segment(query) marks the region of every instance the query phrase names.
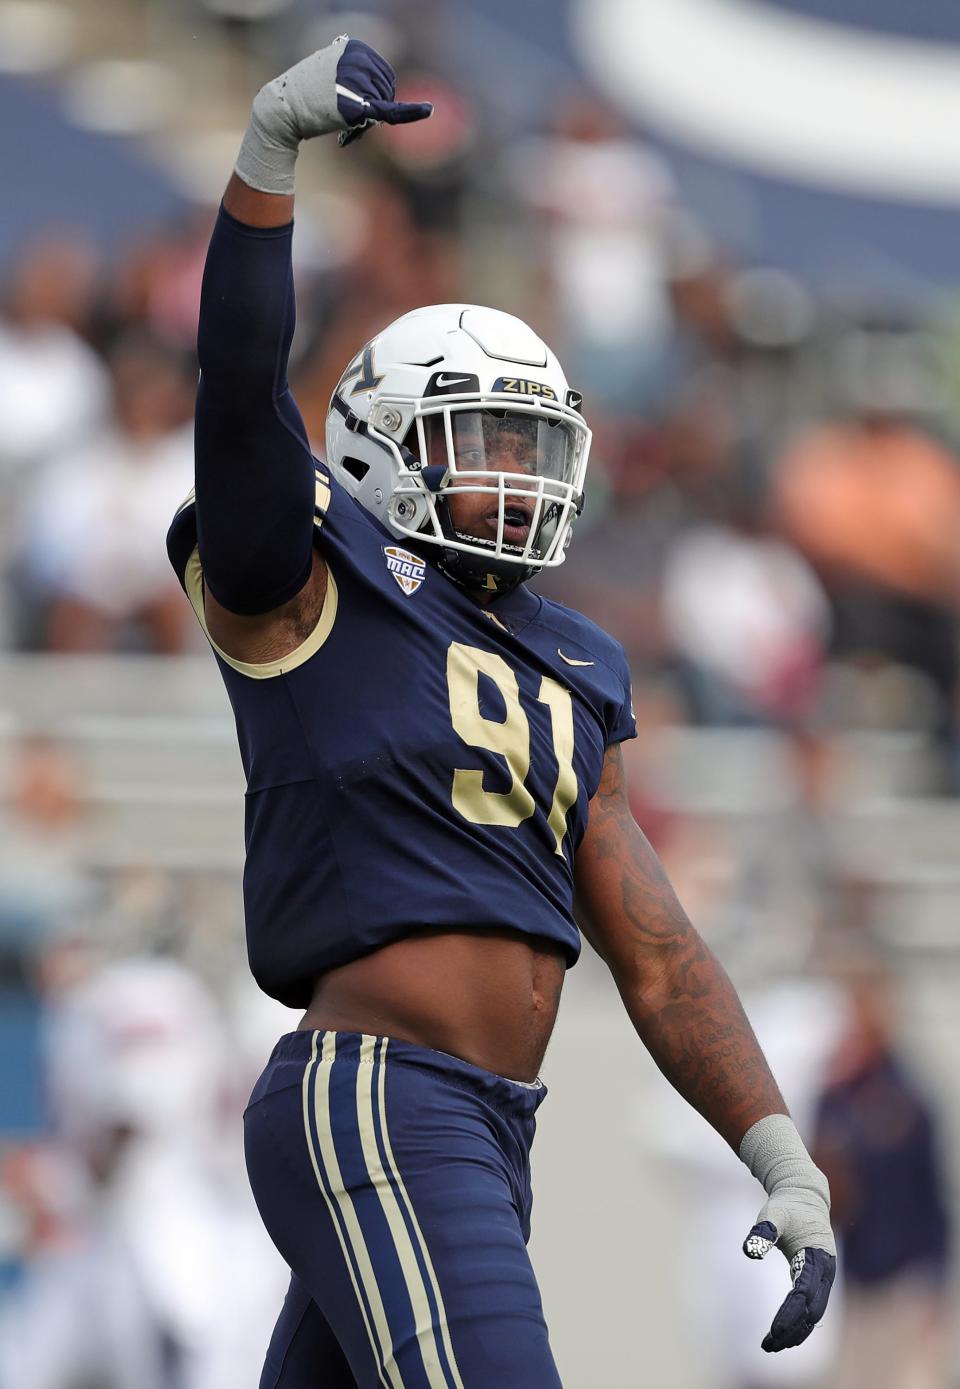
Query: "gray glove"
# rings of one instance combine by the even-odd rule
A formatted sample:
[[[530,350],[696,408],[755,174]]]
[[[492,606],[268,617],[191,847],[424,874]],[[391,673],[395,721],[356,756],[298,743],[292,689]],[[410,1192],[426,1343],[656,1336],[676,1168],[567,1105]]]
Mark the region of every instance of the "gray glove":
[[[254,101],[251,116],[235,167],[237,174],[250,187],[267,193],[292,194],[294,190],[294,168],[301,140],[340,131],[340,144],[349,143],[380,122],[399,124],[424,119],[432,114],[432,106],[426,103],[407,103],[395,101],[396,76],[390,64],[370,46],[341,34],[333,43],[305,58],[260,89]]]
[[[824,1314],[836,1271],[836,1246],[829,1218],[830,1202],[828,1181],[810,1158],[792,1120],[787,1115],[775,1114],[756,1122],[744,1136],[739,1151],[742,1160],[763,1185],[769,1196],[742,1247],[746,1256],[761,1260],[776,1244],[790,1263],[793,1288],[777,1313],[761,1347],[770,1352],[801,1344]]]

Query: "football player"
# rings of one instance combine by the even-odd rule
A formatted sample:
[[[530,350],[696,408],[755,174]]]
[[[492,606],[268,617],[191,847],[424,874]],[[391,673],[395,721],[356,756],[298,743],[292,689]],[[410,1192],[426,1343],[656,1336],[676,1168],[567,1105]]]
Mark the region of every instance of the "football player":
[[[171,525],[169,553],[217,658],[234,710],[247,783],[245,909],[250,966],[264,991],[305,1011],[300,1030],[279,1040],[245,1114],[247,1166],[263,1220],[294,1275],[263,1369],[262,1389],[542,1389],[559,1384],[529,1257],[529,1149],[544,1089],[538,1078],[566,972],[581,948],[577,920],[611,970],[637,1032],[670,1082],[713,1125],[765,1186],[768,1198],[744,1246],[756,1258],[777,1244],[790,1261],[794,1283],[764,1343],[770,1351],[801,1343],[824,1311],[835,1267],[827,1183],[806,1152],[727,976],[691,926],[628,807],[619,743],[636,734],[624,651],[587,618],[536,595],[526,580],[562,561],[581,506],[591,433],[555,356],[532,329],[508,314],[466,304],[423,307],[389,325],[348,364],[330,402],[324,463],[314,460],[285,375],[295,318],[291,250],[295,160],[302,140],[338,131],[345,146],[374,124],[423,120],[431,108],[396,100],[394,72],[375,50],[342,36],[260,90],[210,244],[202,295],[195,490]]]

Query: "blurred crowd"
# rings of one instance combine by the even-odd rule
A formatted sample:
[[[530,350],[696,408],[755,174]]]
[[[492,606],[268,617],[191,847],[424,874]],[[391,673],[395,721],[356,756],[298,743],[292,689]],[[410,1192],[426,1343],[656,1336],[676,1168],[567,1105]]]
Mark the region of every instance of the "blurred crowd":
[[[595,433],[585,509],[565,565],[540,587],[597,619],[625,643],[634,671],[641,746],[635,751],[634,808],[730,965],[749,958],[755,975],[816,965],[843,981],[830,1044],[809,1087],[809,1133],[832,1175],[848,1258],[848,1328],[838,1386],[940,1389],[948,1383],[944,1299],[951,1268],[949,1184],[939,1163],[936,1110],[898,1051],[892,983],[871,931],[890,905],[842,862],[828,824],[838,733],[907,733],[929,752],[916,791],[946,799],[960,792],[960,411],[960,317],[949,302],[859,301],[816,293],[779,269],[743,263],[688,211],[664,158],[594,93],[563,91],[541,130],[515,137],[494,109],[463,94],[439,61],[400,73],[405,96],[437,103],[433,121],[366,139],[345,160],[326,150],[305,156],[295,249],[299,316],[290,379],[319,457],[328,399],[345,363],[382,325],[423,302],[482,301],[526,317],[556,349]],[[87,873],[76,848],[84,810],[67,750],[38,736],[17,748],[4,799],[5,864],[0,872],[0,1025],[20,1081],[4,1091],[4,1134],[30,1134],[0,1156],[0,1380],[5,1389],[243,1389],[283,1290],[283,1271],[262,1235],[239,1169],[236,1115],[273,1037],[291,1024],[237,982],[243,977],[235,879]],[[107,251],[79,231],[49,226],[0,269],[0,651],[174,655],[202,651],[202,637],[165,557],[164,531],[192,484],[191,424],[199,286],[218,187],[207,204]],[[672,727],[774,731],[792,789],[736,843],[672,810],[658,783],[656,731]],[[250,27],[284,6],[265,0],[209,0],[210,8],[246,42]],[[229,1318],[205,1296],[223,1266],[235,1271]],[[901,1373],[891,1369],[903,1344],[927,1348]],[[721,884],[695,869],[711,858],[726,863]],[[836,965],[839,930],[858,965]],[[756,1389],[747,1371],[731,1389]],[[892,1210],[890,1192],[913,1193]]]
[[[417,71],[404,84],[410,95],[436,98],[435,120],[408,132],[383,131],[305,188],[297,245],[300,324],[291,375],[318,454],[331,386],[357,347],[395,316],[418,304],[480,298],[528,317],[557,348],[596,434],[586,508],[566,565],[544,585],[551,594],[588,610],[625,642],[639,679],[674,693],[677,716],[696,724],[919,728],[938,749],[938,791],[956,791],[960,481],[956,452],[956,325],[945,305],[825,302],[776,269],[739,264],[685,211],[665,162],[595,97],[564,92],[555,120],[538,134],[501,140],[440,76]],[[4,270],[0,335],[0,470],[5,644],[20,650],[180,652],[199,643],[162,552],[164,526],[191,483],[190,424],[199,287],[211,208],[152,231],[107,258],[78,234],[53,230],[34,238]]]

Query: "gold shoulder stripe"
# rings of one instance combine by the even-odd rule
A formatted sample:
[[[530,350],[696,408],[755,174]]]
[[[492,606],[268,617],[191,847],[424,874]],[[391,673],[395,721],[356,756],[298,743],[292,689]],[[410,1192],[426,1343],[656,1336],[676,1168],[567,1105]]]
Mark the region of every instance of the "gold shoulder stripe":
[[[315,507],[322,514],[315,518],[315,525],[320,526],[331,501],[331,489],[329,485],[329,479],[326,479],[317,471],[316,480]]]
[[[202,567],[197,546],[186,563],[185,584],[188,595],[202,629],[210,645],[231,668],[252,679],[268,679],[290,672],[310,659],[324,644],[333,628],[338,606],[338,590],[328,563],[327,568],[327,587],[321,614],[315,627],[302,644],[284,656],[264,663],[250,663],[241,661],[224,652],[212,639],[205,620]]]

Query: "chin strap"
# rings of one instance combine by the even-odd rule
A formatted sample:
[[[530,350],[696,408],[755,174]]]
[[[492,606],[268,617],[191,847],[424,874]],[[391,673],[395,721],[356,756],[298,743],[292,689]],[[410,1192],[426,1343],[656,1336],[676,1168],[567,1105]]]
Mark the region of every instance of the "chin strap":
[[[473,570],[464,560],[482,563],[479,556],[469,556],[459,551],[439,549],[435,559],[436,567],[455,584],[467,592],[502,595],[512,591],[530,577],[531,570],[519,569],[507,576],[487,570]]]
[[[437,548],[435,564],[443,573],[460,587],[471,592],[504,594],[511,591],[529,578],[535,572],[532,568],[513,565],[499,565],[482,554],[450,548]],[[449,521],[446,504],[442,501],[437,507],[442,530],[447,538],[476,541],[476,537],[465,536],[453,529]]]

